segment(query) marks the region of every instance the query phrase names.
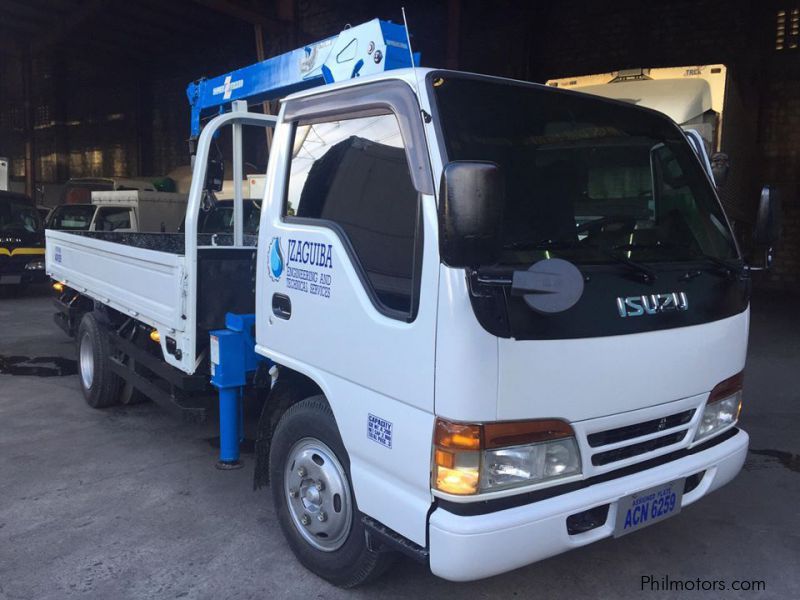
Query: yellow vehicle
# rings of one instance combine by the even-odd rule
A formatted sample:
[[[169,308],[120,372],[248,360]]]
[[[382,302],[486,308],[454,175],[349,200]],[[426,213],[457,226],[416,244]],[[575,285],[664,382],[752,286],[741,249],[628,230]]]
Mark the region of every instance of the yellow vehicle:
[[[45,252],[44,231],[39,211],[31,200],[25,195],[0,190],[0,286],[12,285],[17,286],[46,281],[44,258]]]

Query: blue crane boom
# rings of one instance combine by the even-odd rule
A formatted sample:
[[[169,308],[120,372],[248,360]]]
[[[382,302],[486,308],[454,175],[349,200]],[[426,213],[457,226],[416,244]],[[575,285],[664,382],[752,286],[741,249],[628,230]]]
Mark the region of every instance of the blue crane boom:
[[[200,134],[202,117],[214,112],[223,113],[235,100],[246,100],[253,103],[271,100],[308,88],[400,68],[412,66],[405,26],[377,19],[344,30],[340,34],[213,78],[203,78],[188,85],[186,92],[191,108],[191,138],[196,139]],[[414,54],[414,63],[419,64],[419,54]]]

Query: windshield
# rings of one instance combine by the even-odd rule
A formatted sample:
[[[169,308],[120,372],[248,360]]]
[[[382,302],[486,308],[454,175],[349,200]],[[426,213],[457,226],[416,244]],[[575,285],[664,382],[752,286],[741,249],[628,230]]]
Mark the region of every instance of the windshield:
[[[0,200],[0,231],[5,232],[26,232],[33,233],[41,230],[41,221],[39,213],[35,206],[27,202],[20,200],[6,198]]]
[[[49,219],[48,228],[60,230],[88,230],[94,213],[96,208],[94,205],[63,205],[54,209],[52,214]]]
[[[727,260],[738,258],[738,252],[721,207],[696,156],[679,129],[665,117],[636,108],[583,95],[565,93],[543,87],[440,74],[431,80],[448,159],[492,161],[500,166],[506,184],[502,264],[528,264],[540,259],[556,256],[579,263],[608,263],[624,259],[645,262],[683,261],[707,258]]]
[[[128,207],[102,207],[98,209],[95,221],[95,229],[98,231],[105,231],[128,230],[132,229],[131,220],[132,209]]]

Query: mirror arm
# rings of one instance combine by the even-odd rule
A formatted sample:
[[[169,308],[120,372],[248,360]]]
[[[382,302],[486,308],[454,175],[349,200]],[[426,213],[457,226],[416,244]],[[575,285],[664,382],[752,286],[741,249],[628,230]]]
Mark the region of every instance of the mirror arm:
[[[770,271],[773,260],[773,254],[774,250],[772,246],[766,248],[764,252],[764,257],[763,266],[754,266],[748,265],[746,269],[750,272],[761,272]]]
[[[513,274],[513,281],[511,291],[511,296],[523,296],[529,294],[544,294],[555,293],[552,284],[547,285],[548,281],[553,278],[538,273],[516,270]]]

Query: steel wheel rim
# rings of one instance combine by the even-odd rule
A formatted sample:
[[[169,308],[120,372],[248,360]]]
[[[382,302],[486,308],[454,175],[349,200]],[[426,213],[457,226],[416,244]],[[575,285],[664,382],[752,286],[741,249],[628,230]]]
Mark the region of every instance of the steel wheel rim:
[[[79,353],[80,371],[82,381],[85,389],[90,389],[92,385],[94,376],[94,361],[93,342],[90,334],[86,331],[81,338]]]
[[[350,531],[353,509],[349,485],[345,470],[331,449],[321,441],[313,438],[304,438],[294,444],[288,455],[284,472],[284,492],[292,522],[305,541],[318,550],[329,552],[339,549],[346,541]]]

